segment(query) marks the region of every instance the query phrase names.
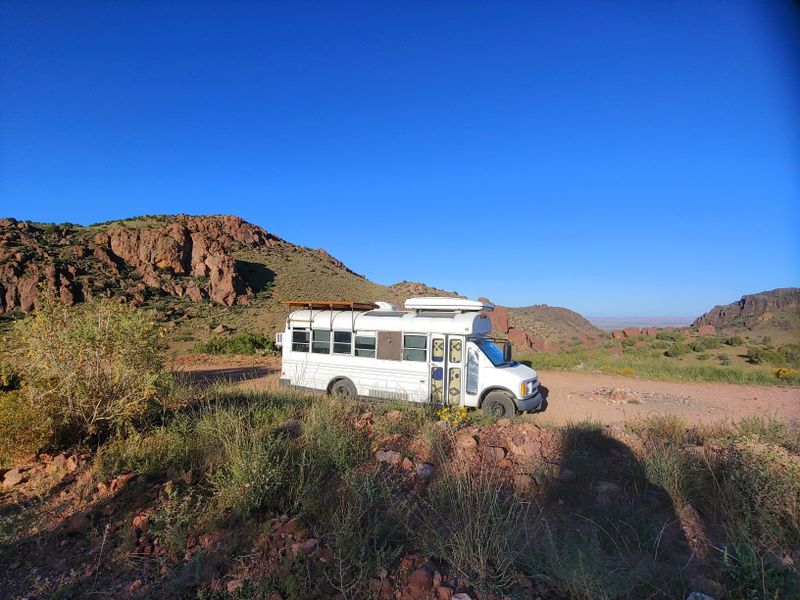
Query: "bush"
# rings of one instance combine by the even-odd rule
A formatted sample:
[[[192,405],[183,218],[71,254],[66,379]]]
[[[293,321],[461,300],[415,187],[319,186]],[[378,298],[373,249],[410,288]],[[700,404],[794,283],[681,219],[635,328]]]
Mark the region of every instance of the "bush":
[[[725,339],[724,342],[727,345],[734,347],[740,346],[744,344],[744,339],[739,336],[733,336]]]
[[[677,331],[673,331],[659,330],[657,333],[657,339],[662,340],[675,342],[679,342],[683,340],[683,335]]]
[[[697,360],[702,360],[704,361],[709,359],[709,354],[705,352],[702,352],[696,356]]]
[[[41,448],[46,444],[52,433],[50,417],[36,406],[30,402],[30,398],[21,390],[0,393],[0,465],[11,465],[14,459],[31,455]]]
[[[796,369],[783,367],[776,370],[775,375],[780,381],[790,382],[798,380],[798,370]]]
[[[48,443],[54,446],[68,445],[129,428],[140,423],[154,406],[166,381],[163,366],[165,349],[160,339],[160,333],[150,313],[108,300],[91,301],[74,308],[64,306],[51,299],[44,299],[33,316],[15,324],[15,330],[28,361],[23,367],[24,390],[24,410],[29,411],[31,420],[47,414],[51,428]]]
[[[19,376],[15,370],[11,366],[4,362],[0,363],[0,392],[12,391],[18,389],[21,381]]]
[[[708,336],[704,336],[694,340],[689,343],[689,347],[692,351],[697,352],[702,352],[709,349],[716,349],[720,347],[720,343],[718,339],[714,337]]]
[[[730,357],[726,354],[721,353],[717,355],[717,359],[720,365],[726,366],[731,364],[731,360]]]
[[[227,354],[246,355],[273,355],[279,353],[273,341],[263,334],[259,333],[245,332],[241,332],[231,336],[216,336],[205,342],[200,344],[196,348],[198,352],[217,355]]]
[[[673,358],[675,358],[689,353],[690,349],[687,345],[679,342],[676,342],[668,349],[664,353],[664,355]]]

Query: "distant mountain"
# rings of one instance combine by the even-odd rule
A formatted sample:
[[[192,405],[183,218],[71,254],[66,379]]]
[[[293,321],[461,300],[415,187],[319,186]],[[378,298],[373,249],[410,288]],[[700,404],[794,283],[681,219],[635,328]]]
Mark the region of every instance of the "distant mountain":
[[[692,326],[712,325],[718,329],[755,330],[759,332],[768,332],[772,330],[780,332],[800,333],[800,288],[781,288],[773,290],[742,296],[741,300],[725,305],[718,305],[695,320]]]
[[[411,296],[458,296],[454,293],[420,283],[405,281],[387,286],[374,283],[352,270],[324,250],[297,246],[235,216],[160,215],[139,217],[83,227],[71,224],[41,224],[0,218],[0,314],[31,311],[40,293],[54,295],[67,305],[100,296],[119,296],[134,304],[155,308],[160,318],[171,327],[171,338],[189,345],[210,335],[210,330],[219,324],[271,334],[282,327],[288,309],[280,301],[301,299],[374,301],[385,300],[400,303]],[[507,309],[512,323],[497,335],[509,335],[521,349],[564,347],[576,342],[591,343],[603,334],[574,312],[544,305],[518,309]]]
[[[654,327],[658,328],[669,327],[684,327],[689,326],[693,319],[692,317],[683,317],[679,316],[671,317],[666,316],[658,317],[604,317],[588,316],[587,319],[591,324],[605,331],[610,331],[620,329],[627,327]]]

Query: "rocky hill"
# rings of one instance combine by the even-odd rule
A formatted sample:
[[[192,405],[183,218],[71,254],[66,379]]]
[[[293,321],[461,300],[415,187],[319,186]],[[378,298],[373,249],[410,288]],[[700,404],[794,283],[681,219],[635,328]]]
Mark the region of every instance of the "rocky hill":
[[[297,246],[235,216],[175,216],[147,216],[87,226],[46,224],[0,219],[0,315],[31,311],[41,293],[54,295],[67,305],[100,296],[120,296],[135,304],[155,308],[172,329],[172,339],[188,342],[204,339],[217,324],[270,333],[281,327],[287,311],[280,300],[312,298],[323,300],[385,300],[401,302],[410,296],[458,294],[407,280],[390,286],[379,285],[354,272],[324,250]],[[499,308],[494,319],[498,324],[496,335],[508,336],[521,349],[551,349],[579,342],[590,343],[602,333],[574,312],[543,305],[518,309]]]
[[[739,301],[724,305],[718,305],[695,320],[693,326],[711,325],[720,330],[730,329],[735,330],[757,330],[762,333],[771,330],[779,332],[800,333],[800,288],[780,288],[778,289],[743,296]]]

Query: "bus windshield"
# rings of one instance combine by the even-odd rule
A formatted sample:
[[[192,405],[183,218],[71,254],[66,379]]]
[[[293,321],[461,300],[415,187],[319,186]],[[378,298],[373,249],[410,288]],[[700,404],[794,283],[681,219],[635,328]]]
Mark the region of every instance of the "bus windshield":
[[[476,339],[475,342],[485,355],[487,356],[494,366],[500,366],[508,364],[504,359],[504,354],[502,349],[497,346],[494,342],[488,339]]]

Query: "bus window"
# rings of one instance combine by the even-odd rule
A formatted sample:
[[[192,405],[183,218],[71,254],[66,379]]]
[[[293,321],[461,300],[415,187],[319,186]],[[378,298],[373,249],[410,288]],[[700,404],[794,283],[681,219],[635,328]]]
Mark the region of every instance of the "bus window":
[[[376,354],[376,339],[375,335],[355,335],[355,355],[361,357],[375,358]]]
[[[348,331],[334,331],[333,349],[333,353],[340,354],[351,354],[352,340],[352,333]]]
[[[299,352],[309,352],[310,332],[306,330],[294,330],[292,333],[292,351]]]
[[[411,334],[407,334],[403,336],[403,360],[425,362],[427,359],[427,335]]]
[[[313,330],[312,349],[312,353],[321,353],[330,354],[330,331],[324,330]]]

